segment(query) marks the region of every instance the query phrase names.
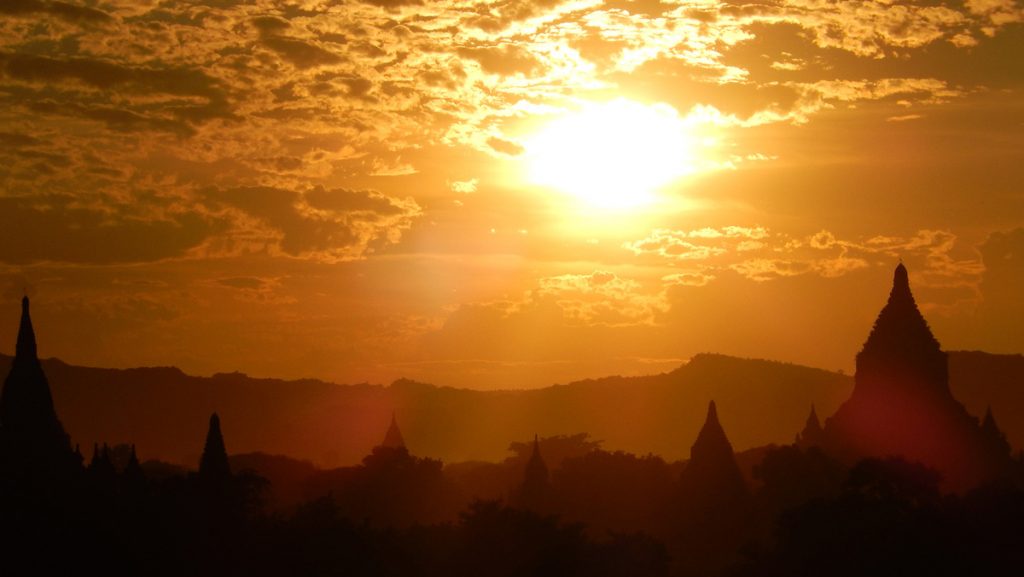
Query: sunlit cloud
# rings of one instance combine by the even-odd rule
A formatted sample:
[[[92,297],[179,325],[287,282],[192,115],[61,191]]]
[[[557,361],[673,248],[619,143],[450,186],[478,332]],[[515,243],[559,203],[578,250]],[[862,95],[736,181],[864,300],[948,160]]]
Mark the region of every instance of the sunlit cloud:
[[[724,283],[741,282],[770,289],[793,281],[849,282],[904,258],[922,287],[957,289],[957,299],[975,299],[993,256],[984,263],[973,249],[1017,207],[1005,186],[1013,167],[1020,140],[1006,131],[1018,99],[1024,8],[1012,0],[917,3],[791,0],[764,2],[578,0],[302,2],[58,2],[26,0],[0,4],[0,235],[0,273],[36,284],[40,275],[71,291],[70,268],[91,270],[93,287],[114,286],[102,277],[121,267],[143,267],[166,286],[116,285],[142,316],[181,319],[191,302],[260,303],[268,319],[314,295],[334,295],[340,273],[377,275],[338,309],[379,296],[381,311],[356,340],[383,355],[408,353],[397,345],[436,329],[446,319],[513,319],[512,326],[529,327],[551,320],[574,328],[658,326],[670,307],[665,291],[712,291]],[[841,224],[847,200],[828,188],[837,165],[875,174],[878,161],[927,154],[949,144],[965,167],[963,182],[930,175],[935,166],[909,166],[881,189],[903,190],[911,178],[932,180],[938,189],[920,209],[913,220]],[[965,204],[970,226],[935,216],[965,189],[990,204]],[[95,299],[112,318],[120,313],[95,290],[66,310],[82,314]],[[436,263],[460,258],[458,274]],[[894,216],[907,209],[879,199]],[[290,283],[317,278],[290,294]],[[148,307],[163,298],[171,313]]]

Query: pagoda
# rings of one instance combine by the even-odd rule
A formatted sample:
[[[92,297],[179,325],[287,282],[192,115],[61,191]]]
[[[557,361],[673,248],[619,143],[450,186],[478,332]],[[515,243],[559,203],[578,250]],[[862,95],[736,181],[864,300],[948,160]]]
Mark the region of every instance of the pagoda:
[[[49,384],[38,357],[34,330],[30,314],[29,300],[26,295],[22,300],[22,309],[15,356],[0,395],[0,452],[9,473],[29,479],[53,479],[65,477],[82,467],[80,457],[72,448],[70,439],[56,413]]]
[[[855,386],[852,395],[824,425],[824,445],[828,452],[849,463],[865,457],[899,456],[911,462],[919,462],[938,471],[943,476],[945,488],[956,491],[969,489],[994,476],[1004,467],[1009,455],[995,459],[979,423],[950,392],[947,357],[918,308],[910,289],[907,269],[901,262],[895,270],[890,294],[856,360]]]
[[[694,443],[691,448],[691,457],[680,477],[685,501],[713,510],[720,506],[730,506],[748,497],[748,489],[734,455],[733,449],[719,421],[715,401],[710,401],[705,422]]]

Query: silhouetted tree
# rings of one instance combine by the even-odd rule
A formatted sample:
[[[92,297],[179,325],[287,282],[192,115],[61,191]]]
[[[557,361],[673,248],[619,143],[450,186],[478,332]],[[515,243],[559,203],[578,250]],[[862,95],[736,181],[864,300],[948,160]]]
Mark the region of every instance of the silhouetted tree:
[[[965,556],[965,536],[955,498],[943,498],[939,490],[939,475],[926,467],[895,458],[863,460],[852,469],[840,495],[832,499],[811,501],[781,516],[776,545],[770,552],[753,557],[739,573],[744,575],[783,576],[833,575],[839,577],[917,575],[976,575],[977,560]]]
[[[756,497],[762,515],[770,522],[781,512],[815,499],[835,498],[839,493],[847,473],[840,463],[829,457],[817,447],[802,449],[796,446],[782,446],[770,450],[759,465],[754,467],[754,477],[763,483]]]
[[[553,487],[558,511],[568,520],[585,523],[592,535],[603,535],[610,531],[641,531],[664,536],[670,517],[667,504],[675,502],[678,486],[672,470],[661,458],[651,455],[640,457],[622,452],[593,451],[583,456],[566,459],[553,477]]]

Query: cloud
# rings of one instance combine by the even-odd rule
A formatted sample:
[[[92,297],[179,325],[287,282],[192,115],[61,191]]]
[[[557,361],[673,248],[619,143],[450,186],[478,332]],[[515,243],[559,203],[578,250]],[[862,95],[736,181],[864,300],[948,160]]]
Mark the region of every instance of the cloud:
[[[377,6],[389,9],[393,9],[408,6],[423,6],[423,0],[359,0],[373,6]]]
[[[105,90],[117,88],[140,94],[163,94],[181,96],[197,96],[212,100],[224,99],[224,91],[219,82],[201,70],[180,67],[172,68],[158,68],[126,66],[92,58],[72,58],[62,59],[26,54],[0,53],[0,66],[7,78],[28,82],[51,83],[65,81],[76,81],[87,87]]]
[[[794,260],[762,258],[753,258],[729,265],[730,268],[748,279],[758,282],[762,282],[784,277],[801,275],[811,271],[813,267],[810,263]]]
[[[71,23],[87,25],[100,25],[110,23],[114,19],[108,13],[94,8],[55,1],[27,0],[7,0],[0,4],[0,14],[5,14],[17,16],[24,15],[50,15]]]
[[[331,262],[337,262],[362,258],[376,249],[398,241],[422,210],[413,200],[390,197],[374,191],[316,188],[302,192],[270,187],[248,187],[227,189],[211,188],[202,192],[210,211],[217,211],[225,208],[236,216],[234,230],[227,236],[232,249],[246,251],[266,251],[273,254]]]
[[[659,295],[645,294],[639,282],[631,279],[622,278],[609,271],[596,271],[589,274],[569,274],[540,278],[533,298],[552,298],[571,322],[593,325],[649,324],[654,322],[655,315],[666,306]]]
[[[87,264],[104,264],[146,262],[182,257],[222,230],[222,225],[198,211],[161,209],[161,215],[147,218],[125,211],[115,212],[82,206],[75,199],[64,196],[44,197],[0,197],[0,262],[15,264],[29,264],[43,262],[57,262]]]
[[[487,139],[487,145],[495,151],[510,156],[517,156],[522,154],[525,150],[523,146],[517,143],[499,138],[495,137]]]
[[[265,286],[265,282],[263,279],[256,277],[228,277],[226,278],[221,278],[216,280],[217,283],[224,286],[237,289],[257,290]]]
[[[282,277],[276,277],[236,276],[238,277],[225,277],[214,279],[213,284],[231,289],[234,293],[235,300],[265,305],[276,304],[291,304],[297,302],[296,297],[281,293]]]
[[[689,232],[664,229],[656,229],[646,238],[635,241],[623,243],[623,247],[637,255],[655,255],[667,258],[681,260],[705,260],[724,253],[728,250],[721,247],[702,244],[697,244],[684,239],[697,238],[719,238],[727,236],[723,232],[715,229],[703,229]]]
[[[900,257],[914,262],[916,276],[924,287],[976,286],[981,269],[981,262],[971,256],[957,257],[957,237],[947,230],[921,230],[911,236],[880,236],[845,240],[827,229],[801,237],[772,231],[764,227],[727,226],[689,230],[654,229],[645,239],[623,243],[623,248],[638,257],[663,259],[673,264],[686,260],[694,270],[664,277],[666,283],[697,285],[707,284],[719,270],[731,270],[750,280],[760,282],[808,274],[829,278],[836,278],[876,265],[889,267]]]
[[[449,188],[454,192],[461,194],[471,194],[476,192],[479,183],[477,178],[473,178],[465,181],[454,181],[449,183]]]
[[[6,100],[8,105],[37,117],[56,116],[72,117],[97,121],[116,131],[162,131],[188,137],[196,132],[194,126],[216,118],[229,119],[234,117],[228,103],[228,91],[222,83],[201,70],[183,67],[126,66],[94,58],[55,58],[46,56],[0,52],[0,74],[8,83],[6,91],[0,90],[0,100]]]
[[[477,62],[483,70],[488,73],[506,76],[517,74],[528,75],[542,70],[542,64],[531,52],[520,46],[512,44],[506,44],[499,46],[471,47],[457,48],[457,54]]]
[[[261,40],[262,44],[296,67],[302,69],[335,64],[342,61],[341,57],[334,53],[311,42],[300,39],[269,35]]]
[[[681,273],[676,273],[664,276],[661,280],[666,286],[682,286],[699,287],[704,286],[716,278],[714,275],[703,272],[683,272]]]

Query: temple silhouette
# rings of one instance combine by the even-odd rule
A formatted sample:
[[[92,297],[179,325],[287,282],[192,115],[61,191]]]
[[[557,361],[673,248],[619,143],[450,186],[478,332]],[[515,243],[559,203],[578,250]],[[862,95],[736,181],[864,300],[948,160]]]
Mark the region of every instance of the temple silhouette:
[[[694,514],[698,511],[715,511],[724,506],[731,506],[746,499],[748,495],[747,486],[736,460],[733,449],[719,421],[716,404],[712,399],[709,405],[705,422],[692,446],[690,459],[683,471],[680,480],[681,490],[686,496],[688,513]]]
[[[81,467],[82,457],[71,445],[70,439],[56,413],[49,384],[38,357],[35,336],[29,309],[29,298],[24,296],[21,303],[22,310],[16,345],[16,353],[0,394],[0,456],[5,472],[20,483],[49,483],[68,477]]]
[[[395,413],[392,413],[392,417],[390,425],[380,446],[381,447],[389,449],[406,449],[405,441],[397,422],[397,417]]]
[[[852,395],[826,422],[820,444],[828,452],[848,463],[867,457],[899,456],[935,469],[941,473],[947,488],[962,491],[994,478],[1007,468],[1010,461],[1009,447],[999,445],[1002,435],[989,412],[982,427],[953,396],[949,387],[948,359],[919,310],[910,289],[907,269],[901,262],[895,269],[890,294],[856,360],[855,386]],[[817,437],[811,423],[803,436]]]
[[[531,455],[527,462],[524,470],[522,483],[512,497],[512,502],[519,506],[533,511],[544,512],[550,511],[552,506],[551,497],[552,499],[548,467],[541,454],[539,437],[535,433]]]

